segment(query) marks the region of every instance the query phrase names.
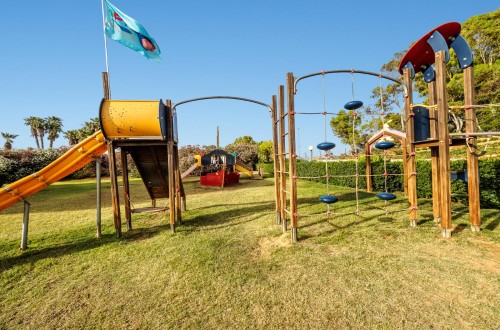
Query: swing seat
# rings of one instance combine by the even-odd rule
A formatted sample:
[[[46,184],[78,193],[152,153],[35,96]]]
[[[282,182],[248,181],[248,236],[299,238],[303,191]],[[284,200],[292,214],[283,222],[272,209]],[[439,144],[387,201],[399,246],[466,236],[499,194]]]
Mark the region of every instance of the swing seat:
[[[395,143],[391,141],[380,141],[375,144],[375,147],[378,149],[385,150],[393,148],[395,145]]]
[[[337,202],[338,200],[339,199],[335,196],[331,195],[324,195],[320,196],[320,201],[327,204],[331,204]]]
[[[329,150],[333,149],[336,146],[335,143],[324,141],[326,142],[319,143],[317,146],[318,149],[326,151]]]
[[[383,193],[379,193],[376,195],[379,199],[387,201],[396,199],[396,196],[394,194],[385,192],[381,192]]]
[[[363,106],[363,102],[361,101],[350,101],[344,105],[344,108],[347,110],[355,110]]]

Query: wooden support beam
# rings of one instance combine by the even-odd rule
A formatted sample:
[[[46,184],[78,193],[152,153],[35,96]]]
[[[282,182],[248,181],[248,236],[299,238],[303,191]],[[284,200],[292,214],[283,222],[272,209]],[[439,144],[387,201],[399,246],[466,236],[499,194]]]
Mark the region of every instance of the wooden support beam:
[[[127,230],[131,230],[132,228],[131,205],[130,196],[129,175],[127,157],[127,153],[122,148],[121,153],[122,174],[123,190],[125,211]]]
[[[432,190],[433,208],[433,214],[434,222],[439,224],[441,222],[440,213],[440,201],[440,184],[439,161],[439,149],[435,147],[430,147],[431,155]],[[430,128],[430,139],[433,140],[438,138],[437,109],[434,106],[429,108]],[[436,83],[437,82],[433,81],[428,84],[428,91],[429,105],[437,105]]]
[[[109,164],[111,187],[111,192],[114,222],[116,237],[119,238],[122,236],[121,222],[120,205],[118,187],[117,173],[115,148],[114,141],[111,140],[107,142],[108,150]]]
[[[366,177],[366,191],[368,192],[372,192],[372,176],[371,157],[371,148],[370,146],[367,142],[365,145],[365,155],[366,163],[365,167]]]
[[[279,135],[280,137],[278,146],[279,154],[279,161],[280,171],[279,175],[280,191],[280,200],[281,204],[280,209],[280,215],[283,233],[287,231],[287,215],[286,211],[287,205],[286,180],[286,171],[285,166],[286,162],[285,151],[285,146],[286,142],[285,137],[285,100],[284,102],[285,95],[284,86],[280,84],[278,91],[278,99],[279,121]]]
[[[293,73],[287,73],[287,85],[288,129],[289,171],[291,184],[290,195],[290,204],[291,226],[291,238],[294,243],[298,241],[298,223],[297,200],[297,185],[296,162],[296,156],[295,123],[294,94],[294,78]]]
[[[166,103],[168,118],[168,136],[167,147],[168,151],[167,159],[168,185],[169,211],[169,221],[172,232],[175,232],[176,226],[176,209],[175,186],[174,159],[174,144],[173,137],[172,114],[171,101],[167,99]]]
[[[181,204],[182,204],[181,200],[182,184],[181,175],[179,167],[179,163],[178,148],[177,143],[174,142],[174,173],[175,185],[175,189],[176,217],[176,221],[178,225],[182,225],[182,213]]]
[[[406,134],[406,153],[407,177],[409,209],[409,214],[410,226],[415,227],[417,224],[418,207],[417,200],[417,184],[416,161],[416,157],[414,141],[414,123],[413,110],[411,106],[413,103],[412,80],[411,69],[408,68],[403,71],[404,81],[407,87],[407,94],[405,98]]]
[[[96,238],[100,238],[102,234],[101,217],[101,202],[102,198],[101,185],[102,164],[101,163],[102,161],[100,157],[99,157],[95,159],[96,165]]]
[[[23,250],[27,249],[28,245],[28,237],[29,219],[30,203],[25,200],[24,201],[24,209],[23,218],[22,229],[21,242],[20,249]]]
[[[477,136],[469,136],[467,139],[468,150],[467,151],[467,164],[468,186],[469,217],[472,231],[479,232],[481,223],[480,212],[480,193],[479,178],[478,157],[471,153],[470,149],[477,154]],[[474,77],[474,67],[470,66],[464,69],[464,102],[466,106],[475,104]],[[465,112],[466,128],[466,132],[471,133],[477,132],[477,125],[476,110],[474,107],[466,108]]]
[[[280,185],[279,166],[280,158],[279,160],[278,136],[278,132],[277,109],[277,102],[276,95],[273,95],[272,98],[271,119],[272,123],[272,131],[273,153],[273,163],[275,194],[275,206],[276,218],[277,224],[281,224],[281,212],[280,189]]]
[[[441,220],[442,237],[447,238],[451,237],[452,222],[451,209],[451,187],[450,168],[449,137],[448,122],[449,118],[448,109],[446,85],[446,74],[445,51],[438,51],[435,55],[436,87],[437,104],[438,132],[439,145],[438,148],[439,157],[438,164],[440,180],[440,208],[441,212],[440,216]]]
[[[408,166],[407,168],[408,157],[406,145],[407,145],[407,141],[406,137],[401,139],[402,148],[402,152],[403,172],[403,178],[404,194],[407,198],[408,196]]]

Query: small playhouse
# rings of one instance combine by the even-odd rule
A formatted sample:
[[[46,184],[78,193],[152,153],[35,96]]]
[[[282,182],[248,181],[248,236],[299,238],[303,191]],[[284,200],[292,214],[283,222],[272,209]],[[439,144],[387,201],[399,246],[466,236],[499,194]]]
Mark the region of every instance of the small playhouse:
[[[236,170],[236,153],[230,154],[220,149],[216,149],[208,153],[201,156],[201,169],[200,184],[203,186],[207,186],[222,187],[232,185],[239,183],[240,174]]]

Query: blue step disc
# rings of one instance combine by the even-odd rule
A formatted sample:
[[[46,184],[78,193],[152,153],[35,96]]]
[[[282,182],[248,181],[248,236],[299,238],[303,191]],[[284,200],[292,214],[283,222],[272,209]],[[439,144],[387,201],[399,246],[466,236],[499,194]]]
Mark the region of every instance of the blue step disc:
[[[393,194],[385,192],[383,192],[378,194],[377,195],[377,196],[379,199],[389,201],[387,200],[392,200],[396,199],[396,196]]]
[[[333,149],[335,146],[335,144],[331,142],[321,142],[323,143],[319,143],[317,146],[318,149],[326,151],[327,150]]]
[[[355,110],[363,106],[363,102],[361,101],[350,101],[344,105],[344,108],[347,110]]]
[[[331,195],[324,195],[320,196],[320,201],[327,204],[331,204],[337,202],[338,200],[339,199],[335,196]]]
[[[375,144],[375,147],[378,149],[386,150],[394,147],[395,145],[395,143],[391,141],[380,141]]]

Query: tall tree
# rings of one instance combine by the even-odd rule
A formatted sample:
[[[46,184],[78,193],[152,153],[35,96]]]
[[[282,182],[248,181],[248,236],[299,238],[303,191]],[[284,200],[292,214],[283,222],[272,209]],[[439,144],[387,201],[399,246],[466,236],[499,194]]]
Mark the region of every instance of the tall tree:
[[[257,144],[251,136],[244,136],[236,138],[233,144]]]
[[[35,138],[37,149],[40,149],[40,146],[38,129],[39,123],[40,125],[41,118],[33,116],[31,116],[29,117],[24,119],[25,123],[25,125],[30,127],[31,132],[31,136]]]
[[[13,141],[19,135],[3,132],[1,132],[2,137],[5,139],[4,147],[6,150],[10,150],[12,149],[12,145]]]
[[[100,130],[99,118],[95,117],[90,119],[90,121],[84,123],[84,125],[80,130],[80,139],[82,140]]]
[[[71,146],[72,145],[78,144],[78,143],[80,139],[80,134],[79,130],[68,130],[64,132],[63,133],[63,137],[68,140],[68,144]]]
[[[50,116],[45,119],[45,126],[46,130],[48,133],[48,137],[47,137],[50,143],[49,148],[53,149],[53,144],[55,140],[59,137],[59,133],[63,132],[62,131],[63,124],[62,123],[62,119],[58,117],[54,116]]]
[[[44,138],[46,131],[46,120],[42,118],[38,118],[38,116],[36,122],[35,120],[35,125],[38,132],[38,136],[40,141],[40,145],[41,149],[44,149]]]

